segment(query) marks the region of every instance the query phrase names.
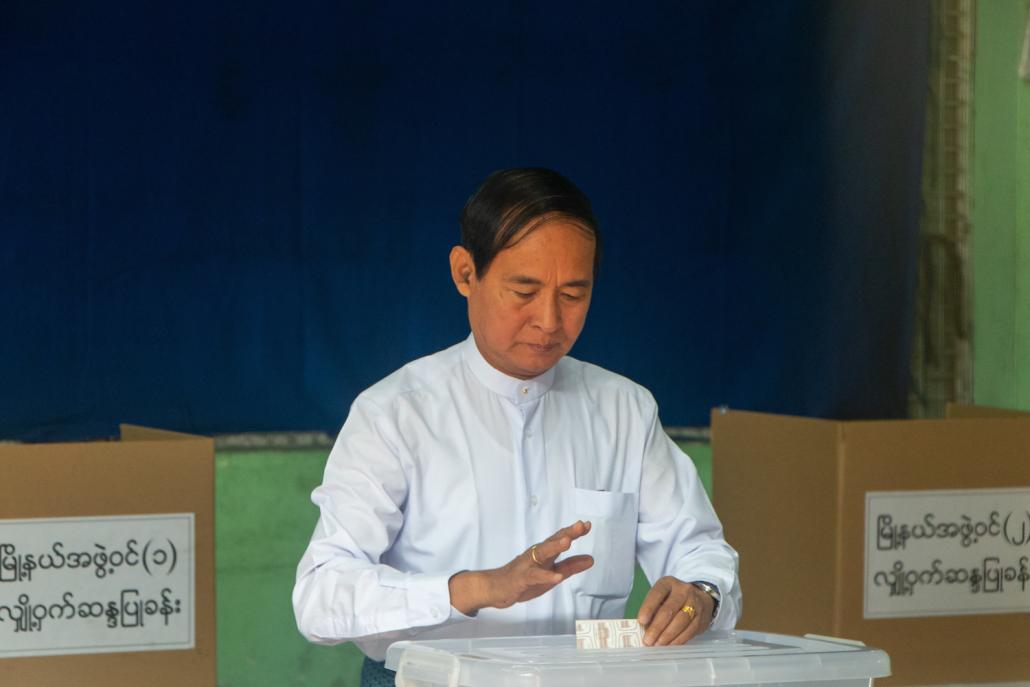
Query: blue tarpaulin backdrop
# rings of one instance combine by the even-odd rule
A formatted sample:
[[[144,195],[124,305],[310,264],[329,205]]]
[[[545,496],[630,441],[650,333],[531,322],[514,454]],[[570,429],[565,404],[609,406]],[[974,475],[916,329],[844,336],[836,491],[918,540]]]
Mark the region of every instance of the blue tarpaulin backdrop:
[[[926,2],[549,2],[187,2],[11,2],[0,4],[0,376],[0,438],[38,440],[111,435],[120,420],[201,433],[338,428],[355,394],[408,360],[449,345],[468,334],[463,301],[448,280],[447,253],[457,239],[457,213],[478,182],[496,167],[551,166],[572,177],[592,198],[606,236],[606,252],[590,318],[573,354],[630,376],[655,392],[666,424],[704,425],[712,405],[834,417],[898,416],[904,414],[919,205],[920,158],[927,70]]]

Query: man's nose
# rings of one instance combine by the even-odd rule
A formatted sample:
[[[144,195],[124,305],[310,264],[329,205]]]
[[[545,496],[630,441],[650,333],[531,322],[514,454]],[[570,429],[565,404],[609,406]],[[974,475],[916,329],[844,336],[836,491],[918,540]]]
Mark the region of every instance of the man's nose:
[[[548,333],[556,331],[560,328],[561,322],[561,312],[557,296],[540,299],[536,317],[535,325],[543,331]]]

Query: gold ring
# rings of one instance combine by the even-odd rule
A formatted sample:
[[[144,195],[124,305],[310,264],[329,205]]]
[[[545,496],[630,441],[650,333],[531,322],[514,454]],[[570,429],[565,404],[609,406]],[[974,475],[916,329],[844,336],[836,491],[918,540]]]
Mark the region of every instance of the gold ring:
[[[687,604],[682,607],[681,611],[688,614],[692,620],[696,612],[693,606]]]
[[[537,558],[535,552],[537,545],[533,545],[530,550],[531,552],[531,556],[534,563],[539,566],[542,566],[542,564]]]

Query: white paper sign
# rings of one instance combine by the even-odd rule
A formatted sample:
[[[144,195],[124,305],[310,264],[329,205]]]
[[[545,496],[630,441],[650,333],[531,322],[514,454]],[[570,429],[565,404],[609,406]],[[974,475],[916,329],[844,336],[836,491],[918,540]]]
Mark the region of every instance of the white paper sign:
[[[194,513],[177,514],[0,520],[0,658],[46,655],[188,649],[194,648],[195,601],[194,596]]]
[[[866,497],[866,534],[864,618],[911,617],[997,613],[1030,612],[1030,488],[893,492],[867,492]]]

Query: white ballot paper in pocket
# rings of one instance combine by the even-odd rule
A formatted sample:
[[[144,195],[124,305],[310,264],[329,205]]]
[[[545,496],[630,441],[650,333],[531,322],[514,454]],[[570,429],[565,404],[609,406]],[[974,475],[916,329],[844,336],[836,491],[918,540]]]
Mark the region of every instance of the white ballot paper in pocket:
[[[578,649],[632,648],[643,646],[643,630],[636,620],[618,619],[605,619],[601,620],[576,620],[576,641]]]

